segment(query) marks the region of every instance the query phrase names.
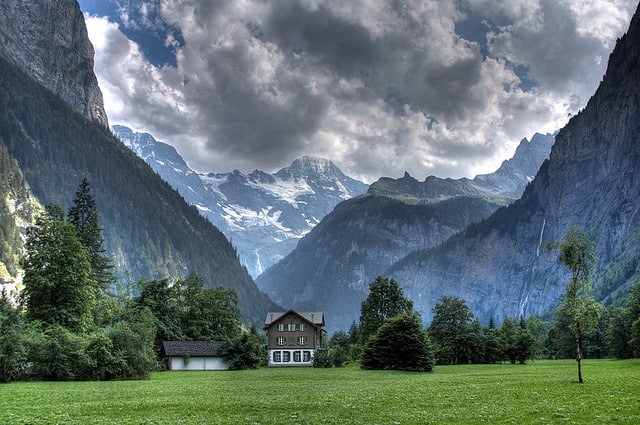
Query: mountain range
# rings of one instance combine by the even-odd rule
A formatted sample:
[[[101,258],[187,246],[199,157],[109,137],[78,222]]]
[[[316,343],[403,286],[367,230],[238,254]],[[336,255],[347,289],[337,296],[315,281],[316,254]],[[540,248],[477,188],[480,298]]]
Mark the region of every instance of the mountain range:
[[[584,229],[594,241],[597,260],[593,282],[596,298],[606,303],[616,302],[640,276],[640,120],[640,16],[637,10],[627,33],[619,40],[609,59],[607,71],[599,87],[584,109],[559,132],[549,158],[519,200],[433,249],[414,253],[389,268],[385,273],[401,281],[407,294],[416,300],[416,307],[428,318],[435,303],[441,295],[457,296],[467,300],[472,310],[483,320],[543,313],[559,300],[569,276],[567,270],[557,260],[557,253],[546,249],[547,243],[561,241],[572,226]]]
[[[252,276],[256,277],[283,258],[297,245],[299,239],[305,235],[340,202],[366,192],[368,185],[347,176],[329,160],[304,156],[273,174],[258,170],[245,174],[237,170],[226,173],[199,173],[191,169],[173,146],[156,140],[151,134],[135,132],[124,126],[114,125],[113,130],[116,136],[146,162],[165,180],[227,236],[237,249],[241,260]]]
[[[610,56],[606,73],[599,87],[586,106],[556,136],[549,158],[545,160],[518,200],[500,206],[483,191],[490,186],[509,192],[503,180],[505,175],[530,175],[517,172],[522,166],[515,160],[505,164],[498,172],[471,180],[448,181],[431,177],[421,183],[407,175],[400,180],[383,179],[373,184],[366,195],[343,203],[300,242],[296,250],[257,279],[258,285],[276,301],[294,308],[306,308],[314,304],[337,318],[336,329],[345,329],[358,317],[359,303],[366,295],[367,286],[378,273],[398,282],[426,323],[430,322],[435,304],[444,296],[463,298],[477,318],[486,324],[493,318],[498,324],[505,318],[545,314],[557,305],[570,274],[558,260],[558,253],[547,247],[561,241],[572,228],[582,228],[595,243],[596,262],[593,275],[594,297],[607,305],[619,302],[640,278],[640,77],[640,12],[636,11],[627,33],[619,40]],[[454,228],[450,222],[466,217],[473,223]],[[440,204],[445,208],[438,212],[425,210]],[[437,235],[440,229],[442,238],[425,239],[423,235]]]
[[[531,141],[522,139],[512,159],[505,161],[496,172],[471,179],[443,179],[431,176],[420,182],[408,174],[398,179],[384,177],[372,184],[366,194],[340,203],[321,223],[302,239],[292,253],[257,278],[257,285],[281,305],[301,309],[321,309],[334,319],[330,329],[345,329],[359,317],[360,302],[366,297],[370,283],[395,263],[415,251],[436,246],[473,223],[487,218],[499,208],[512,202],[519,197],[542,163],[548,156],[554,139],[552,135],[535,134]]]
[[[245,320],[258,324],[267,311],[282,309],[255,285],[235,248],[251,230],[276,246],[299,240],[296,248],[258,277],[258,285],[285,308],[325,310],[329,330],[346,329],[357,316],[369,284],[378,274],[396,279],[427,324],[435,304],[443,295],[463,298],[481,322],[544,313],[554,306],[563,292],[568,273],[547,245],[559,241],[574,225],[585,229],[595,242],[596,265],[593,280],[597,300],[615,304],[640,277],[640,18],[637,10],[627,32],[617,43],[600,86],[585,108],[557,133],[549,158],[544,162],[552,136],[538,136],[521,144],[513,158],[494,173],[470,179],[440,179],[432,176],[421,182],[407,174],[399,179],[381,178],[362,195],[347,199],[366,189],[355,181],[341,180],[343,174],[327,161],[304,157],[274,175],[262,171],[200,174],[190,171],[165,145],[164,159],[154,150],[139,155],[157,155],[180,179],[182,196],[148,165],[111,133],[93,70],[93,53],[78,4],[72,0],[4,0],[0,5],[0,149],[4,203],[0,201],[0,229],[3,234],[0,274],[14,276],[22,226],[32,219],[38,203],[68,206],[83,175],[92,183],[108,252],[122,274],[137,278],[183,277],[191,271],[201,275],[207,286],[226,286],[237,290]],[[252,273],[257,273],[283,253],[260,251]],[[232,244],[212,222],[215,216],[225,228],[238,230]],[[328,197],[336,208],[321,219],[333,206],[322,206]]]
[[[5,150],[5,163],[16,164],[19,172],[12,175],[24,177],[24,186],[42,205],[54,203],[67,209],[84,175],[90,181],[101,221],[107,252],[113,258],[120,277],[134,279],[181,278],[192,272],[201,276],[206,286],[225,286],[236,290],[246,322],[261,323],[267,311],[279,309],[256,285],[240,262],[236,251],[224,235],[155,173],[151,168],[113,135],[100,111],[104,110],[93,70],[93,51],[87,37],[82,14],[74,0],[34,0],[28,2],[9,0],[0,4],[0,36],[3,42],[0,51],[0,142]],[[12,198],[8,197],[0,206],[2,213],[15,218],[11,236],[21,229]],[[3,243],[0,258],[10,258]]]

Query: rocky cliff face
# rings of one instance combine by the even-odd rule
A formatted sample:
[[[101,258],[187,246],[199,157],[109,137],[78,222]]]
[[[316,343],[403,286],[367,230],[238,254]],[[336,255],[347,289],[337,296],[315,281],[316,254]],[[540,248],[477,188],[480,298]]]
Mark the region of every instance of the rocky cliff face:
[[[543,312],[556,303],[563,292],[568,275],[556,259],[558,254],[544,249],[547,241],[561,241],[571,226],[579,226],[585,229],[595,241],[598,260],[595,277],[596,294],[600,300],[612,300],[640,277],[640,157],[640,18],[637,11],[627,34],[620,40],[611,56],[604,80],[584,110],[572,119],[558,134],[549,159],[542,167],[519,201],[499,211],[481,224],[472,226],[435,249],[411,255],[386,271],[401,283],[425,319],[431,318],[431,309],[442,295],[463,297],[481,320],[496,319]]]
[[[93,71],[94,59],[94,50],[88,38],[84,19],[78,4],[73,0],[10,0],[0,2],[0,53],[24,69],[32,77],[60,97],[76,111],[89,118],[97,120],[104,126],[108,125],[107,116],[104,109],[102,95]]]
[[[331,318],[330,331],[348,328],[352,321],[358,320],[360,303],[367,296],[369,285],[378,275],[383,275],[387,268],[413,251],[434,247],[472,223],[485,219],[500,207],[515,200],[506,196],[515,193],[519,196],[527,183],[549,153],[554,137],[537,135],[531,141],[523,140],[513,159],[505,162],[496,173],[473,179],[442,179],[431,176],[421,182],[407,174],[400,179],[382,178],[371,186],[367,194],[341,203],[308,235],[303,238],[292,253],[257,278],[257,284],[275,300],[287,308],[322,310]]]

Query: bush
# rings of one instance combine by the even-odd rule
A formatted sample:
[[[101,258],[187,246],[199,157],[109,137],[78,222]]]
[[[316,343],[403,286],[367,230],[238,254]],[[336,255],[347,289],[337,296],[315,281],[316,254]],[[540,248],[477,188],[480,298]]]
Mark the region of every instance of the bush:
[[[313,367],[322,368],[330,368],[332,365],[331,359],[328,350],[324,349],[318,349],[315,353],[313,359]]]
[[[254,333],[248,332],[243,332],[239,337],[228,341],[222,346],[221,351],[222,356],[229,366],[230,370],[254,369],[266,362],[266,350],[264,345]]]
[[[392,318],[379,328],[377,332],[368,340],[363,350],[361,368],[366,369],[386,369],[412,371],[432,371],[434,364],[434,352],[429,338],[422,325],[420,317],[413,313]]]
[[[88,342],[80,335],[75,334],[58,325],[53,325],[43,330],[34,329],[28,343],[29,361],[31,366],[27,372],[29,376],[39,379],[57,381],[66,381],[84,379],[86,371],[91,369],[91,363],[85,351]]]
[[[3,293],[0,299],[0,383],[5,383],[17,378],[20,376],[26,357],[25,325],[22,317],[18,311],[12,306]]]

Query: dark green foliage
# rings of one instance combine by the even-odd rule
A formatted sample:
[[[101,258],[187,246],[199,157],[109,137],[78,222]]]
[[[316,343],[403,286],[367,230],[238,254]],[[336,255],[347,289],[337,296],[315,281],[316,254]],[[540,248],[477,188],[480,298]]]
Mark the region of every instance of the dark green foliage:
[[[222,347],[220,353],[229,366],[231,370],[254,369],[266,362],[267,354],[266,347],[255,332],[250,332],[242,331],[239,336],[227,341]]]
[[[35,196],[44,204],[70,205],[78,182],[85,175],[90,181],[104,231],[105,247],[110,255],[118,253],[120,272],[128,271],[135,280],[144,277],[159,279],[164,277],[177,278],[184,276],[185,267],[198,272],[205,282],[205,287],[225,286],[236,290],[245,320],[256,323],[262,320],[267,311],[277,308],[266,295],[258,290],[248,273],[240,264],[236,252],[224,235],[187,203],[145,163],[113,136],[109,130],[72,111],[65,103],[31,79],[17,67],[0,57],[0,137],[12,157],[16,159]]]
[[[73,226],[63,221],[64,214],[58,206],[49,206],[46,213],[37,219],[36,226],[29,228],[27,232],[26,251],[22,264],[24,271],[24,288],[23,295],[26,300],[27,317],[32,320],[36,320],[49,324],[56,324],[74,331],[80,331],[91,325],[98,284],[93,278],[90,262],[87,253],[78,238]]]
[[[91,190],[91,186],[85,175],[76,193],[73,204],[68,213],[68,222],[72,224],[75,228],[78,236],[89,256],[94,279],[103,290],[108,288],[114,282],[114,277],[112,273],[113,264],[110,258],[105,255],[104,240],[99,222],[99,217],[94,199]]]
[[[503,349],[498,329],[490,328],[486,329],[484,333],[485,337],[484,352],[484,358],[483,362],[491,364],[499,362],[503,360]]]
[[[203,288],[203,281],[199,276],[192,274],[185,279],[179,279],[173,285],[168,279],[148,281],[142,280],[138,282],[139,290],[139,295],[134,299],[134,303],[141,308],[148,308],[155,319],[157,331],[155,338],[155,352],[160,353],[162,341],[171,340],[196,340],[200,341],[229,340],[237,337],[241,324],[241,312],[238,306],[238,299],[235,290],[221,287],[211,288]]]
[[[450,364],[469,363],[472,359],[473,351],[478,349],[477,338],[472,334],[471,326],[473,319],[473,314],[469,309],[464,300],[443,296],[433,309],[434,315],[429,330],[429,334],[436,348],[436,356],[438,364]]]
[[[22,316],[18,310],[11,304],[4,290],[0,295],[0,383],[5,383],[17,378],[21,375],[22,368],[26,358],[26,327]]]
[[[149,310],[144,309],[136,312],[132,312],[121,320],[104,329],[104,333],[110,340],[113,348],[112,352],[113,360],[111,374],[105,377],[111,379],[138,379],[148,377],[149,373],[157,367],[157,359],[153,344],[156,331],[154,319]]]
[[[419,316],[414,313],[392,317],[379,328],[377,332],[368,340],[363,349],[361,365],[363,369],[419,371],[432,371],[435,362],[433,349],[430,340]]]
[[[358,326],[354,323],[353,323],[348,334],[342,331],[335,332],[329,342],[330,355],[332,365],[336,367],[341,367],[346,363],[356,361],[360,356],[362,347],[359,343],[358,330]]]
[[[629,346],[635,357],[640,357],[640,281],[633,286],[627,298],[626,305],[629,312],[630,334]]]
[[[179,322],[185,339],[205,341],[234,338],[237,334],[240,324],[241,311],[238,306],[238,298],[235,290],[221,287],[209,288],[204,288],[202,278],[192,273],[187,278],[176,281],[172,288],[174,292],[179,313]]]
[[[28,377],[46,380],[57,381],[66,381],[84,379],[86,371],[91,369],[90,365],[91,361],[86,352],[87,340],[83,335],[75,333],[59,325],[55,324],[45,328],[44,330],[34,329],[29,340],[29,351],[28,358],[31,366],[27,373]]]
[[[169,340],[181,340],[185,338],[180,325],[179,309],[168,279],[152,280],[154,281],[141,280],[138,282],[139,288],[139,295],[135,298],[134,303],[141,308],[149,310],[154,318],[156,331],[154,347],[156,352],[159,354],[162,346],[162,341]]]
[[[330,354],[328,349],[319,349],[315,351],[312,363],[313,363],[313,367],[320,368],[330,368],[332,365]]]
[[[629,343],[631,333],[631,327],[632,323],[630,314],[628,309],[621,307],[613,307],[607,310],[608,323],[605,336],[608,349],[608,354],[614,357],[621,359],[631,358],[634,354]]]
[[[371,283],[368,297],[361,304],[360,326],[359,330],[361,341],[364,343],[372,335],[389,319],[396,316],[409,314],[413,308],[413,302],[405,297],[396,280],[384,278],[379,276]]]

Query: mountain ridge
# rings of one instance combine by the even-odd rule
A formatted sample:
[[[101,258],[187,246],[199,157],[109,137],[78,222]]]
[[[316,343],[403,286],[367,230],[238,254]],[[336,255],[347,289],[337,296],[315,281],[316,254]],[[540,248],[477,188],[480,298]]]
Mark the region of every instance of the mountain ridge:
[[[485,186],[470,179],[442,179],[430,175],[421,183],[407,173],[400,179],[384,177],[371,185],[367,193],[341,203],[301,240],[295,250],[256,279],[258,286],[280,305],[301,309],[321,309],[336,319],[331,330],[345,329],[358,318],[360,302],[366,297],[369,285],[378,275],[382,275],[394,263],[413,251],[435,246],[472,223],[488,218],[496,209],[515,200],[503,194],[513,192],[513,187],[519,186],[521,192],[529,181],[524,174],[500,172],[503,179],[497,177]],[[538,135],[534,141],[542,146],[538,153],[545,153],[528,159],[538,167],[547,155],[553,141],[552,135]],[[523,138],[521,144],[532,143]],[[527,150],[516,150],[521,155]],[[504,169],[504,164],[496,172]]]
[[[435,248],[412,254],[387,270],[386,274],[398,279],[426,319],[430,318],[432,305],[442,295],[463,297],[479,318],[483,320],[543,313],[557,302],[563,292],[568,273],[557,260],[557,254],[544,249],[547,242],[560,241],[572,226],[582,227],[595,241],[595,253],[598,258],[594,275],[595,292],[599,300],[613,302],[640,277],[640,207],[637,202],[640,197],[640,148],[637,142],[640,136],[640,18],[637,10],[627,32],[618,42],[610,57],[606,73],[600,85],[584,109],[559,131],[549,159],[544,162],[535,178],[527,187],[521,199],[497,212],[482,223],[474,225]]]
[[[103,230],[107,252],[114,260],[117,270],[124,279],[145,279],[182,278],[192,272],[201,276],[207,287],[224,286],[236,290],[245,321],[259,325],[267,312],[279,307],[260,291],[238,260],[236,251],[222,233],[190,206],[142,160],[122,144],[102,122],[83,114],[28,73],[25,68],[0,54],[0,140],[9,154],[10,161],[15,160],[31,191],[41,204],[57,204],[64,208],[69,206],[82,178],[87,177],[91,183]],[[3,2],[3,8],[24,7],[33,12],[34,20],[21,22],[22,28],[33,33],[56,31],[56,25],[43,28],[37,24],[50,5],[38,1],[27,4],[17,2]],[[55,4],[61,7],[54,12],[75,17],[78,4],[61,0]],[[79,38],[73,43],[87,43],[86,30],[73,33]],[[58,62],[47,64],[55,69]]]
[[[113,125],[114,132],[121,140],[142,158],[206,217],[230,238],[238,250],[242,261],[253,276],[257,276],[292,250],[301,238],[307,233],[342,200],[364,193],[369,186],[345,175],[331,160],[309,156],[305,156],[294,160],[290,166],[283,168],[272,174],[256,169],[247,175],[237,170],[225,173],[199,173],[192,170],[174,148],[146,133],[138,133],[124,126]]]

